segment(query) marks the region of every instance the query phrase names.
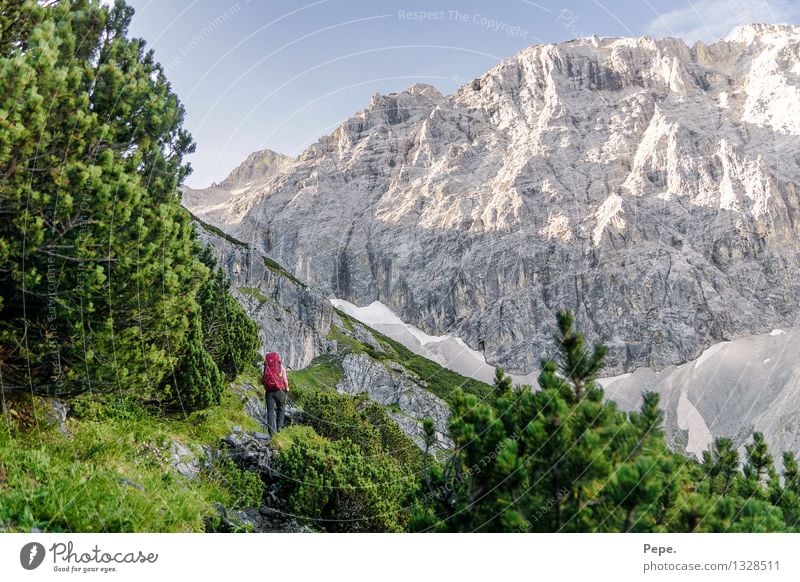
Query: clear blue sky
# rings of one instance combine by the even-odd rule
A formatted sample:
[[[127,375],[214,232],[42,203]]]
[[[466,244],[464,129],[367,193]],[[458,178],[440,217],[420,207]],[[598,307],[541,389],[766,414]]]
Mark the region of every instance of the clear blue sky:
[[[533,44],[556,42],[582,36],[635,36],[644,34],[710,40],[727,34],[735,25],[750,22],[800,22],[797,0],[642,0],[628,1],[566,0],[558,1],[496,0],[492,2],[469,0],[127,0],[137,10],[130,33],[148,40],[187,110],[186,126],[197,141],[197,152],[190,158],[194,171],[186,183],[197,188],[222,179],[252,151],[267,148],[294,156],[355,112],[365,107],[373,94],[399,91],[416,82],[430,83],[446,94],[483,73],[499,61]]]

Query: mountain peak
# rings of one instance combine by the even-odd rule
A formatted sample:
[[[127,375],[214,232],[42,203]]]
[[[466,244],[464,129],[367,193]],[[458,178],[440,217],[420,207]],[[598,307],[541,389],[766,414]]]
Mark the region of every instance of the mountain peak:
[[[244,187],[255,181],[267,179],[283,170],[293,159],[293,158],[269,149],[264,149],[252,153],[221,182],[216,186],[227,189],[236,189]]]
[[[765,37],[769,36],[778,37],[783,37],[795,35],[800,35],[800,26],[784,24],[750,23],[752,24],[741,25],[733,29],[725,39],[728,42],[735,42],[748,44],[758,37]]]
[[[567,306],[583,317],[588,339],[607,342],[609,369],[618,373],[642,365],[658,367],[687,361],[717,340],[795,325],[800,299],[800,236],[797,231],[800,184],[800,120],[790,112],[800,109],[798,26],[750,25],[731,35],[739,41],[690,46],[675,38],[591,38],[527,48],[446,97],[428,85],[416,84],[401,92],[375,96],[366,107],[307,150],[276,179],[266,180],[195,210],[200,218],[223,225],[242,240],[255,240],[299,277],[353,303],[383,302],[404,319],[438,335],[453,334],[486,353],[487,361],[513,371],[532,369],[551,334],[543,325],[554,308]]]
[[[393,92],[385,95],[376,92],[372,97],[369,105],[363,113],[363,117],[375,113],[385,118],[390,126],[405,121],[414,116],[415,111],[428,110],[444,99],[440,91],[432,85],[417,83],[399,92]]]

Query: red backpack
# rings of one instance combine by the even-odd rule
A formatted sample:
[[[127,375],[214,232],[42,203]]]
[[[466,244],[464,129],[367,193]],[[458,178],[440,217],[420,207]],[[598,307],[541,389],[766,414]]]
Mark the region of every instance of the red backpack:
[[[262,378],[262,383],[267,391],[285,390],[287,387],[287,383],[284,377],[282,364],[279,355],[275,352],[271,352],[265,355],[264,364],[264,370]]]

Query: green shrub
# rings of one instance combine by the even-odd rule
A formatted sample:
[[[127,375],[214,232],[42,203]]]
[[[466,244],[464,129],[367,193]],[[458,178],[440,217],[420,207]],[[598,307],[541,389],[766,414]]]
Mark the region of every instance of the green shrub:
[[[221,372],[230,380],[253,367],[253,362],[258,361],[261,342],[258,326],[251,320],[238,302],[230,293],[231,284],[229,279],[217,265],[211,253],[210,248],[206,247],[200,254],[200,260],[208,267],[212,274],[197,294],[202,313],[203,345]],[[266,299],[256,288],[240,288],[249,290],[262,301]]]
[[[302,406],[306,414],[306,422],[315,429],[317,433],[333,441],[347,439],[357,446],[365,456],[387,454],[399,463],[412,469],[418,469],[422,461],[422,454],[419,449],[388,415],[383,407],[372,401],[364,394],[353,396],[340,394],[332,390],[304,390],[300,388],[296,395],[297,400]]]
[[[162,388],[159,399],[165,406],[187,412],[201,409],[219,403],[221,393],[225,385],[223,375],[210,355],[203,346],[201,322],[197,319],[192,322],[190,343],[175,373]]]
[[[257,473],[240,469],[229,457],[216,457],[213,462],[203,471],[202,476],[210,481],[219,485],[221,489],[229,493],[229,497],[224,505],[232,509],[238,509],[250,507],[258,507],[262,504],[263,490],[263,482]]]
[[[399,466],[393,459],[384,455],[366,456],[360,447],[348,439],[330,441],[319,435],[309,427],[289,427],[283,431],[275,441],[280,453],[277,463],[282,478],[278,482],[280,496],[286,500],[288,511],[303,520],[328,531],[402,531],[408,519],[406,505],[415,489],[414,475]]]
[[[183,128],[184,110],[152,52],[144,49],[143,41],[127,36],[133,10],[119,3],[110,9],[97,2],[25,2],[3,2],[3,9],[15,4],[16,15],[4,25],[0,45],[0,145],[0,184],[4,217],[0,224],[0,282],[3,314],[0,320],[0,370],[5,385],[28,386],[40,393],[67,395],[87,391],[132,390],[146,397],[176,367],[176,360],[186,349],[190,320],[199,314],[195,295],[208,271],[196,258],[197,247],[189,217],[181,207],[178,187],[191,170],[185,159],[194,149],[190,134]]]

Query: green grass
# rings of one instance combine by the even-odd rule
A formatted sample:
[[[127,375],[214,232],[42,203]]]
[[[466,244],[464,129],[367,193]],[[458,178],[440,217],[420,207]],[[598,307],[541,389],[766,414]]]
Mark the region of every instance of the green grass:
[[[261,303],[263,303],[269,300],[269,298],[263,294],[259,288],[255,287],[236,287],[237,291],[247,296],[252,297]]]
[[[201,457],[201,445],[217,448],[220,438],[228,434],[236,424],[250,430],[258,430],[257,423],[247,416],[237,395],[226,390],[221,404],[180,419],[166,418],[133,401],[106,397],[102,400],[83,397],[72,401],[74,413],[66,422],[70,436],[62,435],[56,426],[43,424],[40,401],[28,398],[8,403],[6,422],[0,423],[0,531],[23,532],[35,528],[50,532],[195,532],[213,530],[219,518],[215,503],[232,508],[255,506],[260,503],[262,484],[258,475],[241,471],[228,461],[218,458],[206,465],[195,479],[189,480],[170,468],[170,448],[174,440],[183,443]]]
[[[208,232],[224,239],[234,245],[248,250],[250,248],[248,244],[226,233],[219,228],[205,222],[200,219],[188,210],[186,210],[194,221],[201,227]]]
[[[265,267],[277,274],[291,281],[301,287],[305,288],[308,286],[298,279],[276,261],[266,256],[262,256]]]
[[[325,390],[333,390],[342,377],[343,373],[340,361],[335,356],[322,356],[315,359],[312,364],[305,368],[300,370],[288,372],[291,392],[299,394],[304,391]]]
[[[482,398],[491,391],[491,387],[484,382],[463,376],[413,352],[398,342],[366,326],[377,340],[382,350],[377,350],[347,335],[340,329],[334,325],[327,339],[334,339],[354,353],[366,353],[375,360],[394,362],[417,374],[425,383],[425,388],[450,404],[455,390],[457,388]],[[340,310],[335,309],[345,326],[352,330],[353,322],[347,314]]]
[[[332,325],[328,334],[326,337],[330,340],[335,340],[339,346],[344,347],[351,353],[363,353],[367,351],[367,346],[351,336],[346,334],[338,327],[334,324]],[[344,325],[347,326],[351,322],[346,322],[343,320]],[[352,327],[350,329],[352,332]]]

